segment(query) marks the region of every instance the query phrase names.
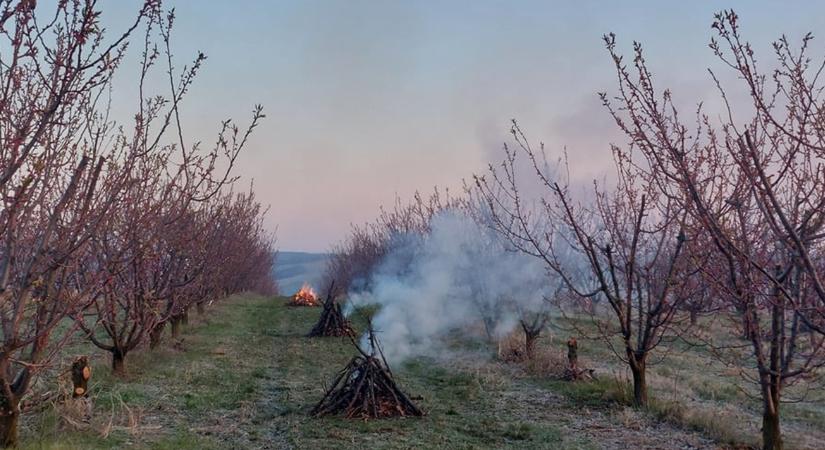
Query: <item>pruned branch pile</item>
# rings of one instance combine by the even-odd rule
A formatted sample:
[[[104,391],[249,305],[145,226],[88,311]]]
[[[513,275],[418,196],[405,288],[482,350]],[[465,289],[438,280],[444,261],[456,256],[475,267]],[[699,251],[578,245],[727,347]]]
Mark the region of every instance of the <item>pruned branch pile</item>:
[[[416,416],[423,416],[424,412],[415,405],[408,396],[399,389],[380,349],[377,344],[372,327],[367,326],[372,350],[369,355],[361,349],[353,338],[352,342],[360,354],[352,358],[344,369],[340,371],[322,399],[313,409],[311,414],[316,417],[320,416],[342,414],[348,418],[359,418],[363,419]]]
[[[355,332],[350,322],[343,313],[340,304],[336,302],[333,283],[330,288],[325,300],[323,302],[323,309],[317,322],[306,337],[342,337],[344,336],[355,337]]]

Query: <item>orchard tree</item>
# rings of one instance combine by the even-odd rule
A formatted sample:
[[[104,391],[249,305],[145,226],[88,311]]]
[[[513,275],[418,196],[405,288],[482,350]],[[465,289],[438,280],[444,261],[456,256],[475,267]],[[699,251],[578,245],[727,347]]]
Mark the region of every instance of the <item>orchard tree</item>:
[[[95,295],[100,284],[81,287],[73,282],[80,252],[118,201],[126,186],[120,173],[109,171],[108,163],[115,160],[133,161],[136,156],[122,145],[106,146],[100,137],[110,132],[102,112],[109,83],[124,54],[130,35],[142,23],[153,20],[159,12],[157,1],[146,1],[138,11],[131,26],[113,40],[105,40],[96,1],[57,2],[50,11],[40,14],[35,1],[0,1],[0,38],[4,51],[0,58],[0,199],[3,203],[0,219],[0,324],[3,336],[0,357],[0,446],[16,446],[20,400],[27,393],[32,378],[48,364],[74,330],[57,326]]]
[[[699,233],[705,233],[712,244],[711,270],[701,271],[706,282],[734,315],[739,315],[754,358],[751,379],[759,389],[762,402],[762,436],[764,449],[781,449],[780,407],[785,389],[805,379],[825,365],[825,290],[822,283],[825,216],[825,135],[825,105],[820,95],[823,87],[820,77],[825,61],[815,62],[808,54],[813,35],[806,35],[796,50],[784,36],[774,44],[775,69],[765,72],[757,65],[754,48],[741,37],[738,16],[730,10],[717,15],[713,27],[716,34],[709,46],[727,69],[741,82],[749,102],[734,103],[720,78],[711,72],[723,104],[719,124],[699,109],[694,123],[684,122],[669,90],[656,90],[640,44],[635,44],[630,68],[617,52],[614,35],[606,36],[607,49],[614,61],[619,84],[618,94],[613,97],[601,94],[605,104],[646,163],[637,168],[650,175],[663,195],[679,203]]]
[[[110,160],[106,168],[125,184],[114,208],[104,219],[100,228],[87,245],[84,265],[77,275],[78,285],[98,289],[90,298],[91,303],[76,322],[87,334],[93,344],[111,353],[113,372],[124,374],[126,355],[145,342],[148,336],[157,336],[170,319],[176,332],[182,312],[188,306],[184,293],[199,277],[206,265],[210,264],[201,248],[206,229],[212,226],[209,214],[220,212],[220,208],[210,208],[210,204],[234,178],[230,174],[236,159],[252,131],[263,116],[260,106],[254,109],[251,125],[243,132],[229,120],[222,124],[214,148],[207,150],[184,143],[178,108],[185,94],[190,88],[205,57],[202,53],[176,77],[170,47],[174,13],[156,13],[146,22],[140,72],[140,106],[130,135],[122,127],[112,131],[116,145],[123,148],[127,157]],[[147,94],[143,82],[159,66],[168,77],[171,88],[168,96]],[[220,244],[227,247],[235,243],[227,241]]]
[[[79,326],[113,353],[114,360],[139,344],[151,323],[163,318],[161,306],[176,292],[195,299],[189,292],[211,262],[192,236],[213,226],[207,213],[214,210],[210,203],[235,180],[230,174],[236,158],[263,113],[256,106],[251,125],[243,131],[229,121],[223,123],[214,149],[205,151],[184,142],[178,107],[205,58],[202,54],[176,76],[169,46],[174,13],[162,14],[160,0],[145,0],[130,26],[112,39],[106,39],[100,20],[101,13],[96,0],[59,1],[47,12],[34,1],[0,1],[0,92],[0,274],[0,325],[2,332],[0,359],[0,446],[16,446],[20,404],[37,372],[44,370]],[[263,278],[271,276],[272,240],[261,228],[261,206],[247,198],[236,201],[246,213],[243,226],[235,227],[221,249],[211,248],[212,255],[230,251],[235,245],[251,252],[252,260],[242,266],[245,273],[209,282],[211,294],[252,287],[271,288]],[[146,27],[138,77],[140,100],[133,127],[128,132],[108,118],[113,76],[123,61],[129,42],[140,27]],[[165,96],[145,97],[147,75],[163,58],[171,92]],[[74,326],[64,326],[67,318],[75,318]]]
[[[648,401],[646,374],[651,354],[664,339],[678,335],[684,330],[684,318],[678,313],[685,302],[695,294],[691,280],[695,273],[685,230],[685,216],[679,205],[658,193],[654,178],[637,176],[631,153],[612,147],[617,170],[617,186],[611,191],[596,185],[593,202],[586,203],[573,197],[568,181],[560,174],[567,171],[566,160],[562,158],[557,165],[549,165],[543,147],[535,151],[514,121],[512,131],[517,147],[505,146],[505,158],[500,168],[490,165],[488,175],[475,177],[475,190],[470,192],[485,205],[493,227],[517,249],[544,262],[549,270],[558,275],[568,290],[582,301],[604,301],[609,305],[610,322],[595,308],[577,308],[590,313],[599,335],[620,360],[627,364],[633,375],[634,405],[645,406]],[[523,180],[518,180],[517,161],[519,155],[528,160],[545,192],[536,205],[522,196]]]

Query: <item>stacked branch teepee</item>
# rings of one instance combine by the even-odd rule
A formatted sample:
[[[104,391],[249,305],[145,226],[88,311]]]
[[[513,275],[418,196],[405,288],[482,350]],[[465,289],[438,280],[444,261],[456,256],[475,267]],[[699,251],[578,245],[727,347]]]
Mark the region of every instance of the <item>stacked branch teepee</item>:
[[[336,293],[334,289],[335,284],[332,281],[326,297],[323,301],[323,309],[319,317],[318,321],[307,335],[307,337],[340,337],[347,336],[351,337],[355,336],[355,332],[349,321],[343,313],[341,309],[341,305],[336,301]]]
[[[350,337],[353,344],[359,353],[338,374],[320,402],[312,409],[312,416],[319,416],[341,414],[348,418],[363,418],[361,419],[415,416],[425,415],[397,385],[378,344],[371,324],[368,320],[368,338],[371,348],[369,353],[365,352],[354,339]]]

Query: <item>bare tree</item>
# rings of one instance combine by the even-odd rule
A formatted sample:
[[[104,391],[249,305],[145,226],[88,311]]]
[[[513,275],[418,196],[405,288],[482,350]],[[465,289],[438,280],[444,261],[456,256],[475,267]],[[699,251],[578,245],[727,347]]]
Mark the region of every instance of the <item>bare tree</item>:
[[[191,298],[200,298],[188,290],[208,263],[197,242],[183,238],[210,227],[207,204],[234,180],[229,173],[239,152],[262,114],[257,106],[251,126],[243,132],[231,122],[223,122],[216,145],[210,152],[185,144],[178,114],[179,104],[205,58],[200,55],[176,77],[171,60],[170,35],[174,13],[163,15],[159,0],[146,0],[136,12],[134,22],[113,39],[105,39],[97,0],[59,2],[42,14],[34,1],[0,1],[0,38],[4,51],[0,57],[0,247],[0,325],[3,335],[0,357],[0,446],[16,446],[20,402],[35,376],[46,367],[79,325],[98,338],[94,324],[87,324],[85,315],[92,311],[113,339],[113,354],[136,345],[144,333],[135,331],[136,317],[158,316],[157,302],[168,299],[175,289]],[[252,253],[242,275],[226,276],[213,286],[231,290],[249,286],[266,287],[272,260],[271,238],[263,236],[259,204],[238,199],[247,213],[243,226],[233,227],[225,247],[237,246]],[[141,26],[146,27],[139,77],[140,105],[130,134],[110,120],[108,98],[114,74],[120,66],[133,35]],[[144,95],[147,73],[165,55],[170,95],[150,97]],[[73,326],[61,326],[67,317],[76,318]],[[155,44],[154,30],[160,34],[160,52]],[[172,144],[162,138],[177,132]],[[162,234],[174,225],[179,233]]]
[[[114,40],[105,41],[95,0],[60,2],[48,14],[38,15],[34,1],[3,1],[0,5],[0,39],[5,50],[0,57],[0,195],[4,204],[0,216],[0,297],[0,322],[3,334],[0,369],[0,444],[7,447],[16,445],[20,398],[27,393],[32,378],[47,365],[73,331],[70,327],[53,336],[58,324],[88,301],[98,287],[80,288],[73,281],[78,255],[117,200],[125,185],[108,167],[108,162],[129,156],[122,145],[107,146],[99,138],[108,133],[108,125],[99,105],[105,98],[108,85],[123,56],[130,35],[139,25],[158,15],[158,5],[153,1],[146,1],[138,11],[133,24]]]
[[[86,263],[78,273],[77,284],[91,289],[99,287],[91,299],[91,305],[76,322],[87,334],[92,343],[112,354],[112,368],[117,373],[124,373],[126,355],[142,344],[149,334],[156,338],[166,321],[171,321],[175,333],[189,304],[194,288],[206,266],[214,262],[206,259],[203,241],[217,214],[227,213],[213,203],[223,187],[235,180],[229,175],[235,161],[251,132],[263,116],[260,107],[255,107],[251,124],[243,133],[232,122],[226,121],[221,126],[215,146],[207,151],[196,145],[186,146],[177,109],[193,81],[205,57],[202,53],[176,78],[171,56],[170,45],[174,14],[161,15],[158,9],[147,23],[144,35],[140,79],[140,106],[131,135],[121,128],[116,128],[113,141],[123,149],[124,156],[109,162],[106,172],[124,184],[116,205],[102,221],[102,225],[87,247]],[[163,59],[171,87],[168,96],[146,94],[143,82]],[[219,243],[226,249],[236,243],[230,240]],[[225,168],[217,169],[223,156]],[[172,135],[175,144],[164,142]],[[157,50],[158,39],[163,50]]]
[[[635,44],[632,70],[627,67],[615,48],[615,37],[604,37],[617,71],[620,91],[613,99],[602,93],[602,98],[619,125],[646,160],[639,170],[651,174],[662,194],[681,204],[700,233],[707,233],[718,269],[702,271],[706,281],[729,306],[732,313],[739,315],[755,361],[755,375],[748,377],[758,386],[763,405],[762,436],[764,449],[781,449],[780,408],[783,390],[818,370],[825,362],[824,340],[825,294],[821,281],[825,191],[823,172],[823,110],[820,75],[825,62],[815,64],[807,55],[812,36],[805,35],[798,51],[793,50],[785,36],[774,44],[777,66],[769,75],[759,70],[753,48],[740,37],[738,16],[732,11],[717,14],[713,27],[717,35],[709,45],[717,57],[744,83],[751,105],[733,105],[717,75],[711,73],[724,105],[720,124],[716,125],[699,109],[694,124],[683,123],[669,91],[657,91],[644,59],[641,44]],[[734,111],[747,109],[747,120],[739,121]]]
[[[551,166],[546,159],[543,146],[535,152],[514,121],[512,132],[517,144],[515,150],[505,145],[505,158],[500,169],[490,166],[488,176],[476,176],[474,194],[486,204],[495,229],[520,251],[539,258],[562,279],[566,287],[581,299],[606,300],[614,320],[609,324],[592,308],[593,321],[604,341],[618,357],[628,365],[633,375],[635,405],[644,406],[648,400],[646,373],[651,353],[666,337],[680,333],[683,320],[678,313],[680,306],[693,294],[687,282],[691,277],[682,212],[675,203],[658,194],[652,179],[636,176],[631,155],[614,146],[613,153],[617,169],[618,186],[611,193],[596,185],[594,201],[589,205],[573,199],[568,182],[558,175],[567,166]],[[548,194],[535,207],[522,197],[516,170],[516,160],[519,155],[526,157]],[[621,345],[617,346],[614,340],[618,335]]]

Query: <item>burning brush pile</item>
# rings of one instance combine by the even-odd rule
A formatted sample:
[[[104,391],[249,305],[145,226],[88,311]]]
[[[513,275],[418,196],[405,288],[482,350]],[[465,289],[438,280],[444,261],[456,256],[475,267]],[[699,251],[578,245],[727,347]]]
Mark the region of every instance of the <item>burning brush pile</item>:
[[[348,418],[359,418],[363,419],[416,416],[423,416],[424,412],[417,407],[406,394],[399,389],[387,364],[382,351],[378,346],[371,324],[367,326],[371,351],[368,355],[353,338],[352,342],[359,353],[340,371],[322,399],[312,410],[312,416],[320,416],[342,414]]]
[[[321,303],[313,289],[306,283],[304,283],[300,290],[293,295],[288,305],[291,306],[303,306],[314,307],[321,306]]]

